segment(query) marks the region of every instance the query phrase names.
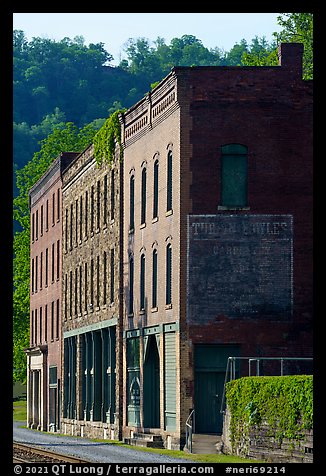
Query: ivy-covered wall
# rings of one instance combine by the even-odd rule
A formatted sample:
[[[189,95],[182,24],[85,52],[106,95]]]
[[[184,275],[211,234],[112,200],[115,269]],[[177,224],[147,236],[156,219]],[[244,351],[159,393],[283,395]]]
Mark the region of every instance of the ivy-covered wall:
[[[269,377],[246,377],[229,382],[226,387],[226,393],[227,409],[225,417],[223,435],[224,451],[248,457],[255,457],[276,462],[312,462],[313,406],[313,377],[309,375],[297,375],[295,376]]]
[[[123,110],[117,110],[107,119],[103,125],[95,135],[93,140],[94,148],[94,157],[96,162],[98,166],[104,161],[111,165],[114,160],[114,156],[115,152],[116,144],[118,144],[120,153],[120,160],[122,160],[123,154],[123,149],[121,141],[121,127],[119,119],[119,115],[125,111]]]

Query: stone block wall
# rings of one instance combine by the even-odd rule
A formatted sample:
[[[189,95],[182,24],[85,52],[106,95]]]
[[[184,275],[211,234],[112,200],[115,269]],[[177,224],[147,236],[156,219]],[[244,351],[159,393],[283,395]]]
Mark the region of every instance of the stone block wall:
[[[252,458],[268,462],[279,463],[313,463],[313,430],[305,430],[298,440],[290,440],[286,438],[280,440],[274,437],[270,428],[267,423],[263,423],[258,428],[254,427],[249,432],[248,437],[243,437],[236,447],[232,447],[230,439],[230,422],[231,418],[229,410],[227,408],[224,417],[224,423],[222,439],[222,452],[226,454],[233,454],[247,458]]]
[[[81,334],[103,328],[104,322],[115,327],[116,333],[116,366],[115,370],[116,388],[115,397],[116,413],[121,413],[122,408],[121,329],[120,315],[122,298],[121,289],[121,219],[122,205],[121,190],[122,164],[118,159],[111,165],[104,163],[98,166],[94,157],[93,145],[89,145],[65,170],[63,181],[62,222],[62,274],[63,278],[62,289],[62,320],[63,336],[77,335],[77,390],[76,394],[77,420],[64,419],[63,424],[70,434],[82,434],[86,436],[97,436],[103,438],[111,438],[111,428],[117,440],[121,435],[121,424],[118,419],[112,425],[95,421],[84,421],[81,405],[82,356],[80,338]],[[62,364],[64,367],[64,355],[62,355]]]

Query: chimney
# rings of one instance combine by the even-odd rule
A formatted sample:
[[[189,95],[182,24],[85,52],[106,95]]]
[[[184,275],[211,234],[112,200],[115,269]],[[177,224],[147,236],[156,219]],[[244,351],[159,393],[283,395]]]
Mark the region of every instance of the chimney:
[[[302,43],[281,43],[279,47],[278,46],[279,65],[284,68],[284,67],[290,70],[294,74],[292,75],[298,76],[302,79],[302,64],[304,47]]]

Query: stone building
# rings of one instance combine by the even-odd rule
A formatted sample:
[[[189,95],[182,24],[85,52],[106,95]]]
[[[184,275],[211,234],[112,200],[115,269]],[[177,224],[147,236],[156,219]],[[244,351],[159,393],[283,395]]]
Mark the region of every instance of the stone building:
[[[198,433],[222,433],[222,417],[220,410],[228,356],[312,357],[312,81],[302,81],[302,44],[281,44],[279,51],[279,67],[177,67],[140,101],[123,114],[121,119],[124,154],[123,274],[124,280],[123,335],[123,436],[133,444],[155,433],[167,448],[183,448],[186,422],[191,410],[195,408],[195,428]]]
[[[120,186],[122,165],[119,159],[111,166],[105,164],[98,166],[94,158],[93,146],[91,145],[71,162],[64,172],[63,183],[62,216],[63,222],[63,262],[62,271],[63,281],[62,294],[63,368],[63,404],[62,424],[64,433],[75,435],[119,439],[121,430],[121,424],[119,418],[122,403],[121,380],[121,290],[121,219],[120,215],[122,208]]]
[[[61,212],[62,204],[62,173],[67,164],[77,155],[73,153],[63,153],[58,156],[49,168],[30,190],[29,195],[29,201],[31,221],[30,254],[31,265],[30,296],[30,347],[25,351],[27,356],[27,425],[31,428],[47,431],[57,431],[60,427],[60,416],[61,412],[60,397],[62,389],[61,368],[61,312],[62,218]]]

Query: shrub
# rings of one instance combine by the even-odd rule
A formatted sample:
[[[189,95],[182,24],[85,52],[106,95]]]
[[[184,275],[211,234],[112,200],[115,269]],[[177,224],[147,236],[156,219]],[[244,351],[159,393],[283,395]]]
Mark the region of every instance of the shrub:
[[[313,377],[309,375],[295,375],[297,376],[267,377],[246,377],[231,381],[226,386],[226,401],[231,414],[230,431],[231,444],[233,448],[248,437],[251,429],[258,428],[263,424],[267,424],[272,436],[281,441],[285,438],[293,440],[303,439],[304,430],[313,428]]]

